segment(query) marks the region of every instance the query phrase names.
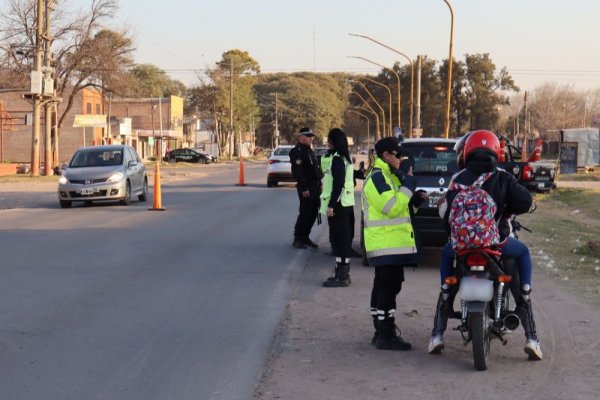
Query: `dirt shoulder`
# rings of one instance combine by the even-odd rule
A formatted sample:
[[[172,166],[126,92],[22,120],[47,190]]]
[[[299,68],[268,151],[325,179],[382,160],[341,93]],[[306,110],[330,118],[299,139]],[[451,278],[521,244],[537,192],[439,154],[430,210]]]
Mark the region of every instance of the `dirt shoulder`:
[[[599,308],[566,288],[563,280],[550,270],[539,265],[553,261],[553,255],[538,243],[531,243],[535,266],[533,299],[539,335],[545,356],[542,362],[530,362],[523,351],[524,337],[521,327],[510,336],[508,344],[504,347],[496,339],[492,342],[489,371],[481,372],[474,371],[471,346],[464,346],[459,333],[450,329],[458,325],[457,320],[450,320],[446,338],[447,347],[441,356],[429,355],[426,350],[432,324],[439,285],[438,270],[439,250],[428,250],[426,263],[415,271],[406,271],[406,281],[398,298],[398,324],[405,339],[413,344],[413,350],[406,352],[377,351],[370,343],[373,332],[369,310],[369,301],[373,275],[372,268],[362,266],[354,258],[351,270],[352,284],[349,288],[326,289],[319,285],[331,272],[334,261],[321,250],[312,256],[289,304],[287,315],[275,340],[272,353],[256,397],[260,399],[388,399],[393,398],[426,400],[431,399],[595,399],[600,388],[597,371],[600,367]],[[328,248],[325,233],[320,242],[321,248]],[[544,247],[552,247],[554,243],[543,240]]]

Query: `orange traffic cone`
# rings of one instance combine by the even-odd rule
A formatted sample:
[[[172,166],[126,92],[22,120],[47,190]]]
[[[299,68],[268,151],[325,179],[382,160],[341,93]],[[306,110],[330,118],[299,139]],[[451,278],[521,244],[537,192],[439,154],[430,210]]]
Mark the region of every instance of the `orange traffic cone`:
[[[239,178],[239,182],[235,185],[238,186],[246,186],[244,178],[244,166],[243,159],[240,155],[240,159]]]
[[[165,211],[165,208],[162,207],[161,191],[160,176],[159,164],[158,159],[155,166],[154,188],[153,195],[153,207],[148,209],[150,211]]]

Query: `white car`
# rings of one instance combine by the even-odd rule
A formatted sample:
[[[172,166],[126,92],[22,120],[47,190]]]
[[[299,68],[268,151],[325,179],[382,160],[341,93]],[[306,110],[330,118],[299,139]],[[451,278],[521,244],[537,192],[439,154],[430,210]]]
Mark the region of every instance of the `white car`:
[[[294,146],[288,145],[277,146],[268,160],[267,173],[267,187],[276,187],[279,182],[296,182],[292,174],[289,153]]]

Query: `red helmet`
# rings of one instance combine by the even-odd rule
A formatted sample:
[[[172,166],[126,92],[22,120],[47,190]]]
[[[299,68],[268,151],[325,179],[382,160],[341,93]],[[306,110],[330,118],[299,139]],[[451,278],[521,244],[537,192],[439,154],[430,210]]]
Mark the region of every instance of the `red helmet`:
[[[486,130],[478,130],[470,133],[464,144],[463,151],[463,159],[465,163],[468,159],[469,155],[475,150],[480,149],[489,149],[498,159],[500,154],[500,143],[497,137],[493,132]]]

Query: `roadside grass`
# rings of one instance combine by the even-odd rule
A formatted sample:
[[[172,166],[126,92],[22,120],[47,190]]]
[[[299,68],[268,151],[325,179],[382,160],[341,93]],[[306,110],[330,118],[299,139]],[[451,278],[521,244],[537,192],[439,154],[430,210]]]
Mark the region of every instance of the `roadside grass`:
[[[5,182],[55,182],[58,180],[58,176],[54,175],[46,176],[42,176],[32,177],[27,174],[16,174],[12,175],[0,176],[0,183]]]
[[[518,218],[521,223],[533,232],[521,231],[519,235],[530,247],[534,264],[534,273],[542,272],[555,278],[593,304],[600,305],[600,191],[571,189],[558,189],[550,193],[536,195],[537,210],[533,214],[523,215]]]
[[[575,174],[559,174],[556,179],[562,181],[600,181],[600,171],[594,171],[590,172],[583,172]]]

